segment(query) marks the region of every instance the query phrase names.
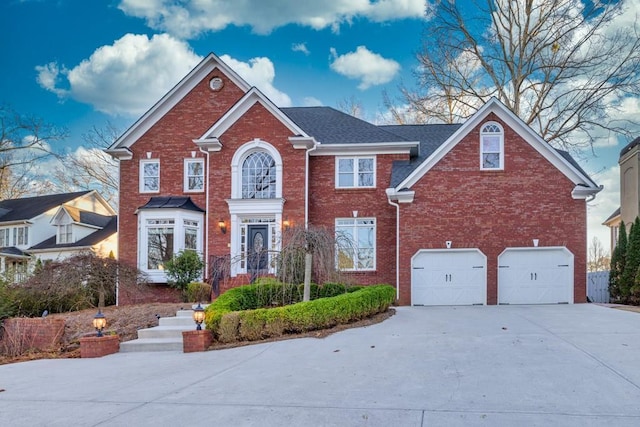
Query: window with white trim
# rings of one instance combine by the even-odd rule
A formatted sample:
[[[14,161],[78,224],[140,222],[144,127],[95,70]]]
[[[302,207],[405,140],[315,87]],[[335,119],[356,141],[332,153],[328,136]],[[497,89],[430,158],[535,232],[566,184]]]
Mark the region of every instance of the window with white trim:
[[[13,229],[13,235],[14,245],[18,246],[19,245],[28,245],[28,227],[17,227]]]
[[[73,243],[72,238],[72,224],[64,224],[58,226],[58,243],[61,244],[69,243]]]
[[[180,209],[159,209],[157,210],[141,210],[138,215],[140,234],[138,246],[138,268],[147,273],[152,283],[166,283],[166,276],[164,270],[165,263],[183,250],[193,250],[202,255],[203,249],[203,240],[202,236],[204,220],[203,214]]]
[[[375,157],[338,157],[336,160],[336,188],[371,188],[375,187]]]
[[[376,224],[374,218],[339,218],[335,220],[335,227],[337,247],[336,254],[336,265],[339,270],[346,271],[362,271],[375,270],[376,266],[375,254],[376,252]]]
[[[184,192],[198,192],[204,190],[204,159],[198,158],[200,159],[185,159],[184,164]]]
[[[6,229],[0,229],[0,247],[6,247],[11,246],[10,239],[10,232],[9,228],[4,228]]]
[[[159,192],[160,176],[160,163],[159,159],[154,159],[150,160],[142,160],[140,163],[140,192],[144,193],[155,192]]]
[[[276,197],[276,164],[272,156],[265,151],[254,151],[247,156],[242,165],[242,199],[271,199]]]
[[[488,122],[483,125],[480,134],[480,161],[481,163],[480,168],[483,170],[500,170],[504,168],[504,154],[503,150],[504,146],[504,134],[501,126],[495,122]]]

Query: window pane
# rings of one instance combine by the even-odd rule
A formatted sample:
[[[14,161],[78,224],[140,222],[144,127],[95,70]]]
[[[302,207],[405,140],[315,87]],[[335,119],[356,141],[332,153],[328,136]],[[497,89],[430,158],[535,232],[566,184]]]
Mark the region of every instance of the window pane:
[[[185,231],[185,241],[184,243],[185,249],[197,250],[198,249],[197,244],[197,229],[193,228],[186,228]]]
[[[500,150],[500,137],[498,136],[483,136],[483,152],[499,152]]]
[[[148,229],[148,259],[147,268],[155,270],[172,258],[173,254],[174,240],[173,227],[153,227]]]
[[[360,159],[358,160],[359,168],[359,172],[372,172],[373,170],[373,159],[368,158],[366,159]]]
[[[242,167],[242,198],[255,199],[275,198],[276,186],[276,171],[275,162],[271,156],[264,152],[256,152],[249,155],[245,160]]]
[[[483,168],[489,169],[496,168],[500,168],[500,157],[499,153],[486,153],[488,154],[483,154]]]
[[[361,187],[370,187],[374,186],[373,174],[372,172],[369,172],[365,173],[360,173],[359,176],[359,181],[358,185]]]
[[[202,177],[189,177],[188,185],[188,189],[191,190],[199,190],[204,188],[204,181]]]
[[[353,187],[354,185],[353,179],[354,179],[353,175],[352,173],[346,174],[340,173],[339,175],[339,179],[338,186],[341,187]]]
[[[158,176],[159,168],[159,163],[155,162],[151,163],[144,163],[143,166],[143,172],[145,177],[156,177]]]
[[[353,159],[339,159],[338,162],[339,171],[340,173],[347,172],[354,172],[354,164]]]

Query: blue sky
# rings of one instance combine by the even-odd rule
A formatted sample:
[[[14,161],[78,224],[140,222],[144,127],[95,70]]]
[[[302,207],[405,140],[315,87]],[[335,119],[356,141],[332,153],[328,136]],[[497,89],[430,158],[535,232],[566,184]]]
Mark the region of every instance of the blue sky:
[[[152,105],[209,52],[215,53],[280,106],[326,105],[334,107],[352,97],[363,105],[365,118],[374,121],[384,114],[383,90],[393,98],[398,97],[398,84],[413,85],[416,53],[420,49],[426,0],[328,0],[308,2],[295,0],[252,1],[199,0],[208,7],[200,11],[187,1],[164,0],[4,0],[0,4],[0,54],[3,59],[0,87],[0,101],[23,113],[34,114],[49,122],[69,129],[71,136],[56,149],[73,151],[82,144],[81,136],[93,126],[104,127],[108,121],[123,130]],[[589,238],[596,235],[608,246],[607,229],[599,224],[619,205],[617,155],[626,141],[618,141],[617,145],[595,147],[595,156],[586,152],[580,163],[605,190],[589,208]],[[632,0],[632,12],[640,11],[639,0]]]

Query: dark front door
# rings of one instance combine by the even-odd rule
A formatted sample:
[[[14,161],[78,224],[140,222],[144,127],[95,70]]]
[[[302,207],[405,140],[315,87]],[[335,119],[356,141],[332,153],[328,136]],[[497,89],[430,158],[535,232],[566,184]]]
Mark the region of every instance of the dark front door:
[[[265,274],[268,269],[268,225],[248,225],[247,260],[248,272],[251,276],[251,283],[261,274]]]

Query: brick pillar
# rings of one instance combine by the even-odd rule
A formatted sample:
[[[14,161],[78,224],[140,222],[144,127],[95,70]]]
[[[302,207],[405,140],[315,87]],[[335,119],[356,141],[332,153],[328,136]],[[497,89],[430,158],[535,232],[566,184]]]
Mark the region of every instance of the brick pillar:
[[[81,337],[80,342],[81,358],[92,358],[101,357],[118,352],[120,340],[118,335],[107,335],[100,337],[95,336]]]
[[[213,337],[211,332],[207,330],[192,330],[188,331],[182,331],[183,339],[183,353],[194,352],[199,352],[207,350],[213,341]]]

